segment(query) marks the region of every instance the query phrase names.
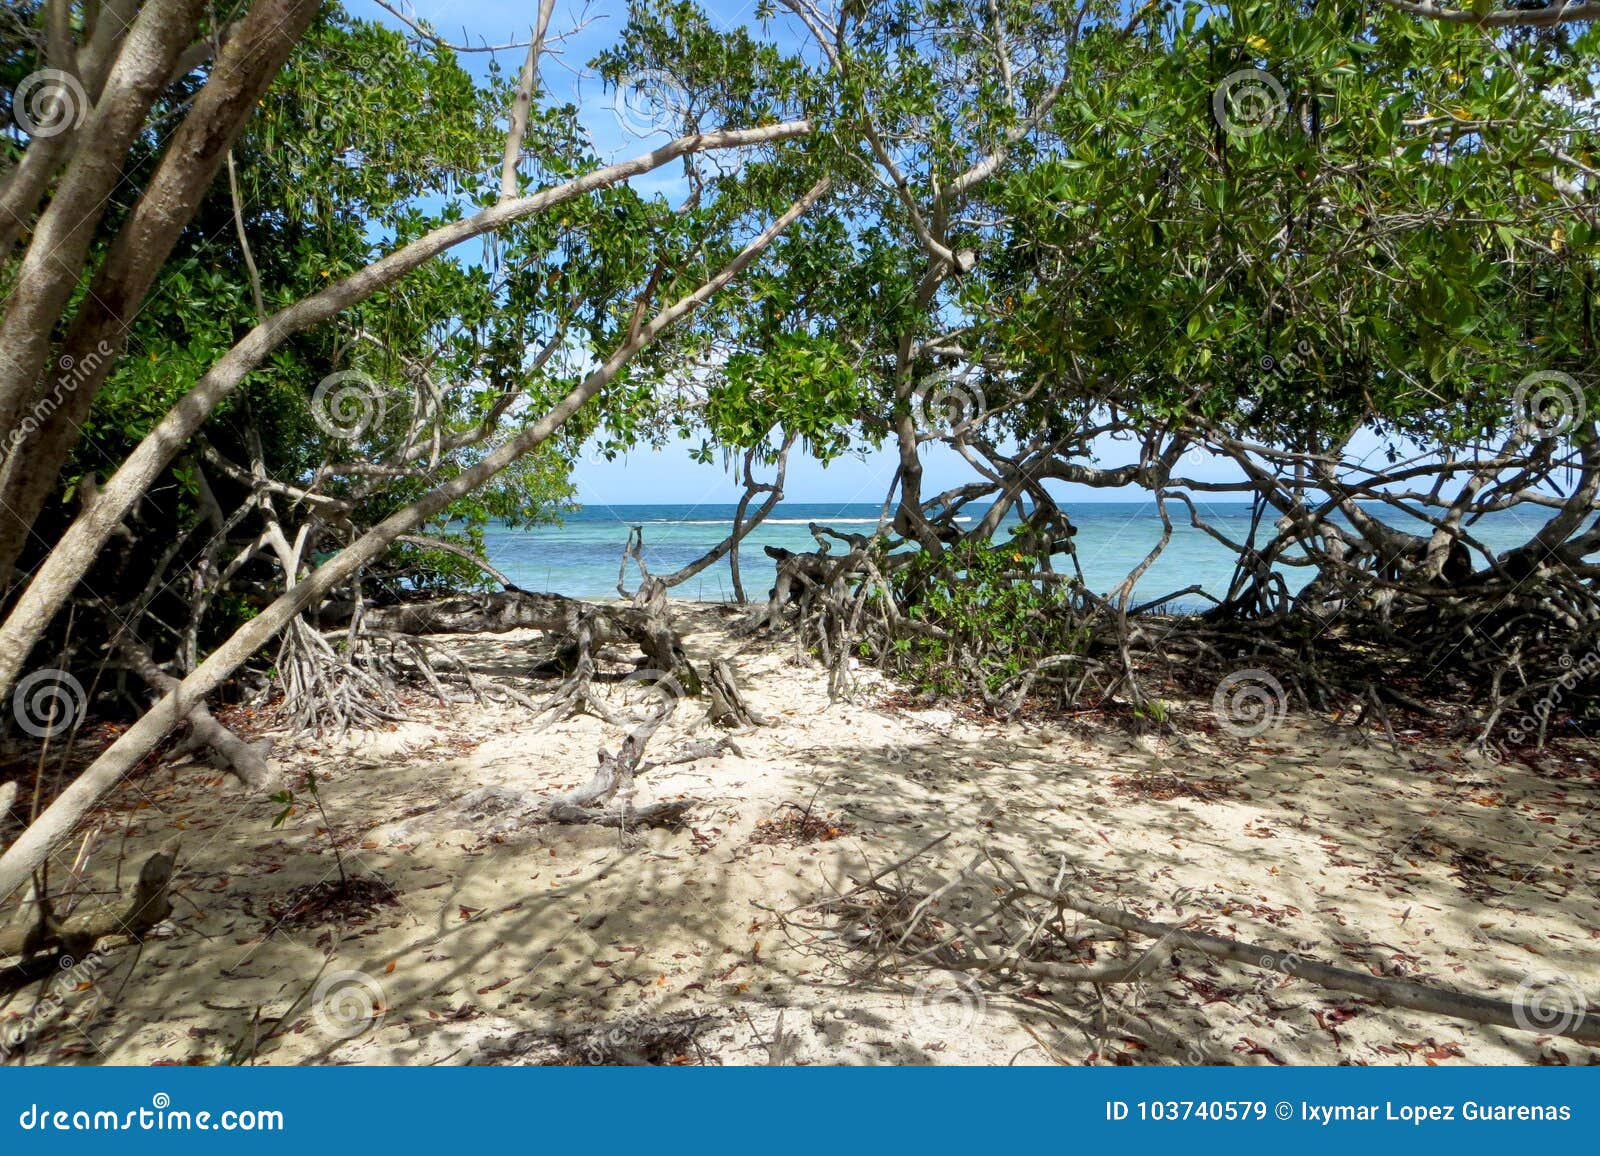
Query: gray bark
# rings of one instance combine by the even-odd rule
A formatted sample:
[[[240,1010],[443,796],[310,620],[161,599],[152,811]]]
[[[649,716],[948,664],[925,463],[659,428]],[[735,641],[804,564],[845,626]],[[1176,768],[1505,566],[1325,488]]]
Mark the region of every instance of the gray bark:
[[[331,590],[380,557],[398,537],[414,530],[542,444],[575,413],[606,386],[638,351],[652,343],[660,333],[699,307],[728,284],[829,189],[830,181],[823,179],[755,239],[718,274],[658,314],[615,351],[555,407],[481,461],[389,517],[287,591],[223,643],[202,664],[126,731],[68,786],[0,858],[0,900],[10,895],[73,829],[84,814],[200,703],[307,607],[327,598]]]
[[[247,374],[294,334],[337,315],[458,244],[586,194],[652,170],[692,153],[782,141],[809,133],[810,122],[798,121],[760,128],[723,131],[680,138],[638,158],[605,167],[537,194],[505,201],[461,221],[441,227],[320,292],[270,316],[222,357],[166,415],[121,465],[55,545],[0,627],[0,694],[10,691],[31,649],[133,505]],[[616,371],[601,369],[605,381]]]

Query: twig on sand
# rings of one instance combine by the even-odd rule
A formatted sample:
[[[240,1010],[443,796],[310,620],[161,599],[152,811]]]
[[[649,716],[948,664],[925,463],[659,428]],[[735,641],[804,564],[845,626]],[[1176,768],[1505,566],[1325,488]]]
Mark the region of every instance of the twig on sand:
[[[950,836],[947,832],[837,896],[780,915],[785,924],[819,931],[794,917],[821,908],[856,926],[855,933],[830,938],[870,953],[866,967],[897,971],[912,963],[1000,978],[1016,977],[1098,987],[1140,981],[1168,966],[1175,951],[1192,950],[1212,958],[1306,980],[1323,988],[1350,993],[1384,1005],[1600,1045],[1600,1016],[1585,1011],[1584,1000],[1556,1023],[1541,1022],[1520,1005],[1486,995],[1458,992],[1414,981],[1362,973],[1303,958],[1299,953],[1211,934],[1190,926],[1159,922],[1085,898],[1065,886],[1066,858],[1052,883],[1041,887],[1009,853],[982,849],[957,874],[928,885],[887,884],[884,880],[920,859]],[[1071,963],[1091,937],[1068,925],[1067,912],[1124,933],[1129,952],[1119,959],[1090,963]],[[1135,940],[1154,941],[1140,948]]]

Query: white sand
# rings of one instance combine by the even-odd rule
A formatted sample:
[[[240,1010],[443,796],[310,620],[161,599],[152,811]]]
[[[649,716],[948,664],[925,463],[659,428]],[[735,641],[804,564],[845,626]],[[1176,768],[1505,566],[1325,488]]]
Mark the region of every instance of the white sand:
[[[765,643],[733,657],[748,695],[773,725],[737,738],[743,754],[653,770],[640,781],[638,804],[687,794],[705,799],[687,830],[618,837],[616,830],[543,826],[489,840],[492,817],[454,831],[415,810],[490,785],[543,795],[587,780],[599,746],[617,746],[616,729],[583,717],[534,734],[521,707],[445,709],[418,696],[411,723],[280,753],[290,777],[312,766],[351,868],[387,879],[400,901],[359,926],[266,934],[269,905],[337,870],[313,807],[273,830],[275,807],[192,765],[159,768],[115,797],[89,880],[110,893],[109,865],[126,825],[129,862],[182,831],[177,930],[141,951],[121,950],[38,1031],[26,1062],[220,1063],[305,997],[289,1022],[254,1050],[256,1063],[490,1063],[517,1032],[609,1023],[621,1039],[649,1035],[654,1017],[701,1010],[721,1017],[699,1046],[722,1064],[770,1063],[781,1012],[783,1063],[999,1064],[1010,1062],[1593,1063],[1600,1055],[1568,1041],[1374,1006],[1300,982],[1179,953],[1178,962],[1139,986],[1107,989],[1110,1015],[1138,1025],[1128,1038],[1096,1039],[1093,988],[1015,996],[916,968],[896,982],[851,983],[841,943],[786,940],[770,914],[817,898],[950,829],[937,862],[954,868],[985,838],[1043,869],[1065,856],[1102,902],[1111,897],[1158,921],[1200,920],[1206,929],[1329,962],[1512,997],[1519,984],[1558,974],[1599,1002],[1600,778],[1593,759],[1547,757],[1537,770],[1412,742],[1397,756],[1383,738],[1304,716],[1248,742],[1186,726],[1207,704],[1175,704],[1181,738],[1130,737],[1111,729],[978,723],[939,709],[904,713],[877,707],[892,689],[870,683],[861,703],[829,705],[822,672]],[[797,848],[749,843],[751,831],[789,802],[838,817],[850,834]],[[1229,779],[1247,798],[1150,800],[1114,787],[1114,777],[1151,775]],[[506,672],[527,664],[523,636],[439,640]],[[728,653],[725,617],[711,607],[686,612],[693,654]],[[689,703],[650,745],[657,758],[684,742],[700,709]],[[29,1015],[33,990],[0,1009],[0,1029]],[[323,1006],[313,1015],[308,990],[324,967]]]

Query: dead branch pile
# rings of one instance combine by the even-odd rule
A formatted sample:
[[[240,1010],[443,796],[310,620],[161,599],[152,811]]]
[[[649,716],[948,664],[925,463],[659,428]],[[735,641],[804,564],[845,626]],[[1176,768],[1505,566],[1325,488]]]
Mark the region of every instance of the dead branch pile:
[[[981,848],[955,873],[939,873],[930,866],[929,855],[949,838],[946,834],[833,897],[786,914],[786,927],[803,930],[811,940],[844,945],[851,952],[850,969],[859,977],[902,973],[913,966],[960,972],[994,990],[1048,997],[1067,1006],[1106,1005],[1110,985],[1136,984],[1174,966],[1185,952],[1267,973],[1280,982],[1290,977],[1382,1005],[1575,1040],[1600,1047],[1600,1017],[1590,1010],[1597,1002],[1576,994],[1555,1016],[1533,996],[1511,1001],[1331,966],[1285,949],[1216,936],[1202,929],[1203,915],[1179,924],[1161,923],[1083,896],[1089,885],[1062,855],[1049,882],[1042,882],[1005,850]]]

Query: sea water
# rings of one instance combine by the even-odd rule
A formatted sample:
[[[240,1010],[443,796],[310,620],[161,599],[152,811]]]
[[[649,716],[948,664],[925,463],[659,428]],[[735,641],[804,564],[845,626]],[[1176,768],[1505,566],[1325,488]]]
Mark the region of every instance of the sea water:
[[[619,562],[631,527],[642,529],[645,562],[653,574],[666,575],[701,557],[731,533],[734,504],[675,505],[591,505],[566,514],[559,525],[512,529],[495,523],[486,530],[487,558],[520,587],[590,599],[616,597]],[[1160,541],[1162,525],[1153,502],[1097,502],[1065,507],[1078,532],[1073,541],[1087,585],[1102,593],[1117,585]],[[872,504],[784,502],[742,541],[741,572],[747,597],[764,598],[773,581],[774,563],[761,549],[769,544],[803,552],[817,548],[807,524],[815,522],[845,533],[870,533],[878,526],[881,507]],[[1193,528],[1182,504],[1167,504],[1173,527],[1171,541],[1137,585],[1135,601],[1150,601],[1198,583],[1214,597],[1224,597],[1234,573],[1235,555],[1200,529]],[[1471,533],[1495,551],[1525,543],[1547,514],[1512,510],[1489,515],[1471,527]],[[720,602],[733,596],[729,562],[724,559],[671,590],[675,598]],[[1251,506],[1246,503],[1196,503],[1202,518],[1216,531],[1235,542],[1245,542],[1251,531]],[[1286,584],[1295,591],[1310,577],[1310,568],[1285,568]],[[1195,610],[1209,604],[1193,594],[1174,600],[1173,609]],[[638,586],[638,571],[630,562],[625,576],[630,591]],[[1056,569],[1071,573],[1072,560],[1062,554],[1055,559]],[[1271,535],[1270,516],[1258,532],[1258,544]],[[1406,529],[1422,533],[1427,527],[1411,522]],[[835,553],[846,548],[835,541]]]

